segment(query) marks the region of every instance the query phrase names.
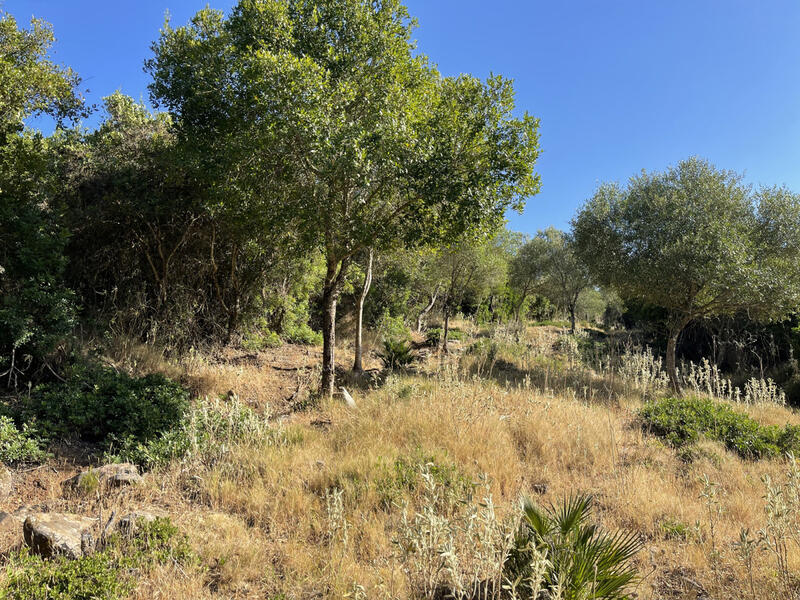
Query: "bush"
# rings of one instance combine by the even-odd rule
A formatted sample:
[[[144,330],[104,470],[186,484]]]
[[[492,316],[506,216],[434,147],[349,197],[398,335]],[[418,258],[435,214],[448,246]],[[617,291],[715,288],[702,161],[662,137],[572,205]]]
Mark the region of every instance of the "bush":
[[[194,404],[183,416],[180,423],[172,429],[163,432],[157,437],[143,441],[128,437],[106,454],[105,459],[112,462],[132,462],[148,470],[163,467],[173,460],[183,458],[191,453],[206,460],[213,460],[221,456],[234,442],[245,443],[283,443],[282,430],[269,427],[267,415],[260,415],[237,399],[221,401],[205,399]]]
[[[378,354],[386,369],[400,369],[407,368],[417,358],[414,352],[410,342],[403,340],[396,340],[386,339],[383,343],[383,351]]]
[[[11,418],[7,416],[0,416],[0,462],[10,466],[22,463],[36,463],[41,462],[47,458],[47,453],[43,450],[41,441],[27,425],[23,425],[22,431],[18,430]]]
[[[426,345],[433,347],[437,347],[441,342],[443,335],[443,328],[430,328],[426,333]],[[457,328],[450,328],[448,332],[448,339],[451,341],[463,341],[466,337],[466,333]]]
[[[693,397],[685,398],[667,398],[649,403],[639,411],[645,428],[662,437],[675,447],[682,447],[696,443],[701,436],[721,442],[728,448],[744,458],[753,459],[776,456],[789,452],[797,452],[800,448],[800,426],[787,425],[782,428],[775,426],[763,426],[746,415],[735,411],[729,405],[709,399]]]
[[[638,535],[631,532],[605,533],[596,525],[588,522],[592,511],[592,500],[590,496],[578,495],[562,501],[559,506],[551,505],[546,511],[525,500],[523,521],[504,569],[505,579],[532,598],[550,597],[550,592],[560,589],[562,598],[629,599],[628,590],[637,579],[637,572],[631,561],[644,545]]]
[[[422,473],[426,473],[437,487],[442,488],[445,493],[452,493],[456,498],[468,497],[474,486],[470,478],[460,470],[455,463],[423,452],[419,448],[410,455],[399,455],[391,465],[380,463],[381,474],[375,479],[375,487],[381,498],[381,503],[384,508],[390,509],[393,504],[401,499],[404,493],[413,493],[422,489],[424,484]]]
[[[73,560],[62,557],[47,559],[31,554],[24,548],[8,557],[5,579],[0,590],[0,600],[123,600],[135,589],[137,575],[143,570],[170,563],[187,564],[193,560],[193,555],[184,536],[179,535],[177,530],[168,519],[159,518],[151,523],[140,522],[135,536],[113,535],[99,552]]]
[[[159,374],[136,378],[106,367],[90,365],[78,365],[73,367],[66,382],[39,386],[31,394],[20,399],[12,409],[16,422],[33,423],[44,437],[66,439],[75,438],[107,445],[116,440],[130,438],[142,441],[154,438],[177,424],[189,405],[189,392],[179,384]]]

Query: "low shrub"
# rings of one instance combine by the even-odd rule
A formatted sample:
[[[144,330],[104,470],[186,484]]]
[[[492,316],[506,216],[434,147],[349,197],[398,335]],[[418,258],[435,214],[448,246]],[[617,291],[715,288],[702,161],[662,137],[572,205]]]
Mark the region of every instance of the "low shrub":
[[[260,351],[269,348],[279,348],[282,344],[281,337],[275,332],[267,330],[262,332],[261,331],[253,332],[246,334],[242,340],[242,346],[245,350],[252,351]]]
[[[6,563],[6,576],[0,588],[0,600],[121,600],[128,597],[136,586],[136,577],[144,570],[171,563],[187,565],[195,560],[185,537],[165,518],[159,518],[149,524],[141,521],[134,536],[112,535],[102,549],[96,553],[73,560],[62,557],[47,559],[29,553],[25,548],[10,555]]]
[[[437,347],[441,342],[443,335],[443,329],[438,327],[426,330],[426,345],[433,347]],[[466,333],[458,328],[450,328],[448,332],[448,339],[451,341],[462,341],[466,339]]]
[[[383,507],[389,509],[395,503],[399,502],[404,494],[413,494],[423,488],[424,481],[422,476],[424,472],[445,494],[461,498],[468,497],[474,486],[470,478],[460,470],[456,464],[444,458],[440,458],[417,449],[414,453],[397,456],[392,464],[380,463],[379,468],[382,473],[375,478],[375,488],[380,496]]]
[[[745,414],[734,411],[729,405],[710,399],[694,397],[666,398],[646,404],[639,412],[644,428],[665,439],[672,445],[679,448],[696,443],[701,436],[721,442],[728,448],[744,458],[755,459],[775,456],[800,450],[800,426],[787,425],[782,428],[775,426],[763,426]]]
[[[283,430],[272,428],[268,422],[269,414],[258,414],[235,397],[229,400],[198,400],[182,417],[179,423],[172,429],[164,431],[156,437],[143,441],[131,436],[121,440],[106,453],[105,460],[113,462],[131,462],[149,470],[166,466],[173,460],[192,456],[201,460],[216,461],[230,448],[232,443],[284,443]]]
[[[109,368],[92,365],[74,365],[65,382],[38,386],[28,395],[21,397],[10,409],[17,423],[32,423],[45,439],[80,439],[108,446],[113,440],[131,438],[142,441],[154,438],[177,424],[189,405],[189,392],[179,384],[159,374],[153,374],[142,377],[132,377]]]
[[[0,462],[7,465],[12,465],[43,462],[48,456],[43,447],[43,442],[29,426],[24,425],[20,431],[9,416],[0,416]]]
[[[520,597],[531,598],[551,597],[555,592],[559,598],[628,599],[630,589],[637,579],[637,572],[632,561],[644,544],[639,536],[632,532],[607,533],[589,521],[592,511],[592,497],[579,494],[563,500],[560,504],[542,510],[527,499],[523,507],[523,519],[513,547],[504,566],[504,578]]]
[[[407,368],[415,361],[417,357],[410,342],[405,340],[398,340],[386,339],[383,343],[383,350],[378,354],[386,369],[400,369]]]

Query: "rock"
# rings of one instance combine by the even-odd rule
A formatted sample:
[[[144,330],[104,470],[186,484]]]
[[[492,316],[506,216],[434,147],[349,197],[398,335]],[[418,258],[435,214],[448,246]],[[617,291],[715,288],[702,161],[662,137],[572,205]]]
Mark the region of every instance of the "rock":
[[[96,522],[92,519],[78,515],[63,513],[33,513],[26,518],[23,528],[24,541],[31,549],[33,553],[46,557],[57,555],[63,555],[73,560],[91,552],[94,546],[91,530]]]
[[[0,510],[0,533],[3,533],[16,530],[22,522],[20,519],[9,513]]]
[[[127,535],[134,533],[136,529],[142,522],[147,523],[152,523],[155,519],[162,515],[157,515],[150,512],[138,510],[125,515],[119,518],[112,526],[112,530],[115,530]]]
[[[135,465],[128,463],[112,463],[98,468],[84,471],[65,481],[64,486],[79,494],[87,494],[108,487],[120,487],[140,484],[143,480]]]
[[[14,490],[14,483],[12,473],[7,468],[0,466],[0,500],[4,500],[12,494]]]
[[[546,494],[549,488],[548,484],[546,483],[537,483],[532,485],[532,490],[537,494],[542,495]]]

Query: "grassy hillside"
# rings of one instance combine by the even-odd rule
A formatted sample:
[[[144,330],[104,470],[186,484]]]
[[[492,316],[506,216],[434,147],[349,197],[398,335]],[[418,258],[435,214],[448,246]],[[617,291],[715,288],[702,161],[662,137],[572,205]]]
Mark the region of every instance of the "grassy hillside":
[[[531,327],[520,333],[499,328],[481,330],[461,322],[466,334],[446,357],[425,349],[414,369],[376,376],[372,384],[348,387],[358,406],[349,410],[340,399],[318,403],[309,394],[317,350],[288,346],[267,352],[195,358],[180,364],[166,364],[139,347],[110,347],[107,354],[119,367],[163,371],[193,388],[193,447],[177,459],[151,445],[149,472],[142,486],[76,497],[63,494],[60,483],[75,471],[81,460],[74,448],[61,449],[43,468],[16,470],[17,485],[1,507],[9,512],[26,503],[100,518],[146,507],[168,515],[187,539],[196,560],[156,563],[144,569],[133,598],[439,598],[447,590],[464,593],[463,597],[495,597],[485,583],[501,579],[502,563],[518,526],[523,496],[543,507],[580,492],[594,497],[593,518],[608,531],[634,532],[645,544],[634,560],[641,578],[633,592],[640,598],[784,598],[797,589],[793,574],[798,568],[798,477],[785,457],[744,458],[719,435],[699,434],[680,443],[653,427],[641,407],[666,393],[596,359],[600,351],[587,337],[567,338],[555,327]],[[737,404],[714,400],[764,427],[800,423],[794,411],[774,403]],[[740,539],[744,529],[753,540],[761,529],[768,545],[749,546]],[[11,565],[5,575],[5,586],[19,567]],[[7,530],[7,551],[18,541]],[[477,582],[485,595],[472,594]]]

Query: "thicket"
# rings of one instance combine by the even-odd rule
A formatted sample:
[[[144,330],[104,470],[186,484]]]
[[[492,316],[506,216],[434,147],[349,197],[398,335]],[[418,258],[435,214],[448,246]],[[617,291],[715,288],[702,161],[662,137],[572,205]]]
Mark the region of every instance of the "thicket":
[[[726,403],[699,397],[663,398],[646,404],[639,413],[644,429],[662,437],[672,445],[678,448],[690,447],[703,437],[720,442],[744,458],[757,459],[779,456],[800,451],[800,427],[788,424],[783,427],[762,425],[745,414],[736,411]]]

